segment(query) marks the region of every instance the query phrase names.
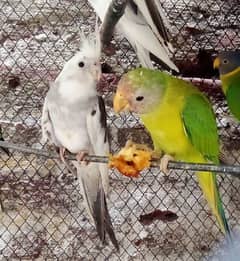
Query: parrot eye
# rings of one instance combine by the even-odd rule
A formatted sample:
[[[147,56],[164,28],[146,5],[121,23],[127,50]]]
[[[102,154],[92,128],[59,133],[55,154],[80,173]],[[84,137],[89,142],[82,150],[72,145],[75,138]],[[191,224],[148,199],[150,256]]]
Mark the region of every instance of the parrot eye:
[[[141,101],[145,98],[142,96],[137,96],[136,99],[136,101]]]
[[[226,60],[225,58],[223,61],[223,64],[227,64],[228,62],[227,58]]]
[[[80,68],[84,67],[85,63],[84,65],[84,61],[83,63],[82,61],[78,63],[78,65]]]

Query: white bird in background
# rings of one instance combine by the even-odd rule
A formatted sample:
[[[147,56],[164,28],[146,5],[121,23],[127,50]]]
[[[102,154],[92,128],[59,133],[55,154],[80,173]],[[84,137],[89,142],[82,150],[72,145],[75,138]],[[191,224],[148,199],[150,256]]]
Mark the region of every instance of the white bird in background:
[[[169,28],[169,24],[164,14],[159,0],[129,0],[124,13],[117,24],[116,29],[127,38],[127,39],[134,48],[140,62],[144,67],[153,68],[153,66],[150,55],[151,54],[167,67],[177,72],[179,71],[175,64],[171,60],[169,56],[172,51],[173,53],[173,48],[169,41],[168,33],[166,27]],[[102,21],[103,21],[105,15],[112,0],[88,0]]]
[[[108,168],[106,164],[90,163],[86,165],[79,162],[83,159],[85,154],[94,154],[106,156],[109,151],[109,145],[106,126],[106,114],[103,98],[97,95],[96,85],[101,75],[101,70],[100,59],[101,51],[99,30],[87,37],[82,35],[81,39],[83,38],[80,50],[65,64],[62,70],[56,79],[51,85],[45,99],[42,115],[42,142],[48,141],[59,147],[61,159],[72,172],[72,169],[64,158],[64,150],[66,149],[72,153],[76,154],[77,161],[72,162],[76,169],[87,211],[96,228],[101,241],[106,244],[106,233],[108,234],[114,246],[119,249],[118,243],[116,239],[110,217],[108,212],[105,195],[108,193],[109,185]]]

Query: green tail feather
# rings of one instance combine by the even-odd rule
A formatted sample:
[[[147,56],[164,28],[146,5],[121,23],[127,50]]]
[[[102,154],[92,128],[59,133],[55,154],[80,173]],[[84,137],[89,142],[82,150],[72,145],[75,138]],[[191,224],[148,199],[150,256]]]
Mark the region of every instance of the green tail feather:
[[[218,212],[221,218],[221,221],[225,231],[225,234],[230,236],[231,238],[230,234],[231,235],[230,229],[226,218],[225,213],[223,206],[223,205],[219,191],[217,183],[216,174],[212,174],[214,178],[216,186],[214,187],[216,187],[215,194],[216,192],[217,206]]]
[[[230,229],[226,218],[225,213],[220,195],[218,188],[216,176],[216,174],[207,172],[198,172],[197,174],[199,182],[205,198],[207,199],[208,203],[214,214],[219,224],[221,229],[224,234],[230,235]]]

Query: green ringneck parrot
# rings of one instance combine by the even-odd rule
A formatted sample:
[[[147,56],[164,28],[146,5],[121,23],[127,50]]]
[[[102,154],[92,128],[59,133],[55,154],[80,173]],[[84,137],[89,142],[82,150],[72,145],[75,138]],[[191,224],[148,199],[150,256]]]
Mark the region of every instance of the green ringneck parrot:
[[[219,54],[217,58],[214,61],[214,68],[218,68],[220,73],[220,77],[222,84],[222,89],[226,97],[227,102],[230,110],[233,115],[235,116],[238,121],[240,121],[240,51],[227,51]]]
[[[150,133],[153,141],[155,151],[170,156],[176,160],[197,163],[203,163],[212,162],[218,165],[219,161],[219,143],[215,116],[211,106],[207,98],[195,87],[192,84],[176,78],[164,72],[143,68],[138,68],[124,74],[118,84],[117,91],[113,101],[115,112],[126,111],[130,111],[138,113],[143,123]],[[222,232],[226,234],[230,234],[229,227],[225,215],[217,184],[216,174],[207,172],[197,172],[197,177],[204,195],[208,202],[218,222]]]

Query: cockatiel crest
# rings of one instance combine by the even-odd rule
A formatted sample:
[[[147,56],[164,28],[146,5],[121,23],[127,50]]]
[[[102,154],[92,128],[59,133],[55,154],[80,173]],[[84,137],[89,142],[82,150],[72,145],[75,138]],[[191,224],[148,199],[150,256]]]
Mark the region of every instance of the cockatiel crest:
[[[96,20],[96,22],[95,31],[86,36],[84,32],[80,29],[80,52],[84,54],[85,56],[90,57],[96,57],[96,59],[100,59],[101,53],[101,47],[100,30]]]
[[[80,42],[80,47],[78,52],[70,59],[66,62],[62,70],[56,79],[56,83],[57,82],[61,83],[69,78],[73,81],[77,81],[75,85],[71,84],[72,88],[74,86],[77,88],[74,88],[77,96],[81,95],[80,94],[80,90],[79,86],[82,85],[84,86],[88,84],[92,87],[91,89],[95,96],[96,89],[95,91],[95,81],[99,81],[101,74],[101,67],[100,63],[101,51],[100,30],[96,24],[95,31],[86,35],[80,28],[79,32]],[[70,88],[64,84],[63,88],[68,91]],[[71,95],[74,99],[75,96],[72,91]],[[84,85],[83,85],[83,79],[84,79]]]

